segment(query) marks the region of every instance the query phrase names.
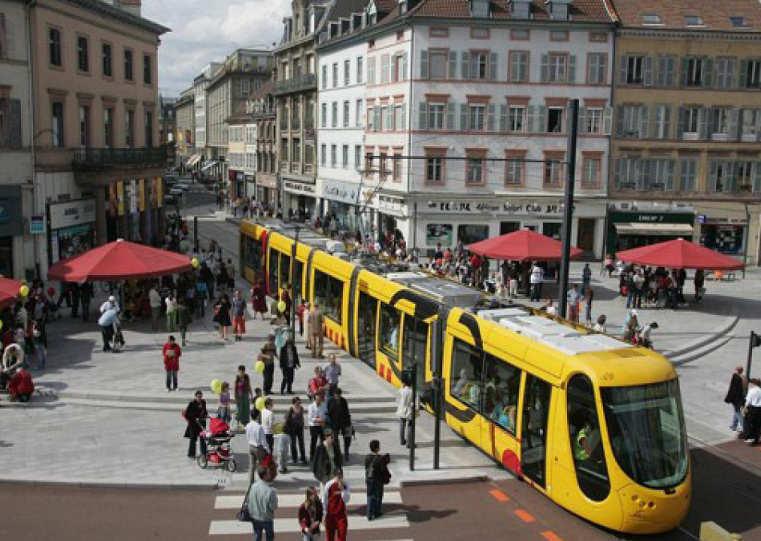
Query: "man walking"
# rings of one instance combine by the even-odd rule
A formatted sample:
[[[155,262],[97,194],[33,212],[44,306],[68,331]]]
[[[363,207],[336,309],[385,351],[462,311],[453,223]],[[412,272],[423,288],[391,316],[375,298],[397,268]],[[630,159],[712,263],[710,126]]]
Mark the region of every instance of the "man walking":
[[[118,314],[116,308],[111,308],[103,312],[98,320],[98,324],[101,330],[103,341],[103,352],[112,352],[111,343],[114,333],[114,323],[118,321]]]
[[[315,302],[310,310],[309,321],[309,330],[311,334],[311,338],[312,354],[313,358],[323,358],[323,329],[324,319],[321,311],[317,303]]]
[[[313,401],[309,406],[307,410],[307,423],[309,427],[310,435],[310,461],[314,461],[318,438],[322,443],[324,437],[323,432],[323,428],[327,415],[327,409],[323,399],[323,394],[320,392],[315,395]]]
[[[257,469],[259,479],[251,485],[247,495],[248,510],[253,522],[254,537],[255,541],[262,541],[264,535],[264,541],[274,541],[274,514],[278,507],[278,499],[276,490],[271,485],[277,475],[277,469],[271,456],[266,456]]]
[[[90,309],[90,304],[93,297],[93,288],[92,283],[85,283],[80,286],[80,297],[82,314],[81,314],[83,322],[89,321]]]
[[[266,440],[263,428],[253,417],[245,428],[247,442],[249,447],[250,467],[249,475],[250,479],[250,483],[254,483],[256,470],[260,462],[272,451]]]
[[[337,357],[333,352],[328,355],[329,364],[324,368],[324,374],[327,380],[328,386],[328,399],[329,401],[339,383],[339,379],[341,375],[341,367],[337,362]]]
[[[390,474],[387,466],[391,459],[388,454],[380,455],[380,442],[377,440],[371,440],[369,444],[370,452],[365,458],[365,478],[367,494],[367,519],[370,521],[382,515],[382,502],[384,490],[384,485],[390,481]]]
[[[745,401],[745,406],[747,410],[747,414],[745,438],[745,442],[754,445],[758,444],[761,433],[761,380],[752,377],[749,381],[748,390]]]
[[[292,386],[294,378],[295,369],[300,367],[298,352],[294,340],[293,336],[289,331],[289,335],[279,354],[279,362],[282,374],[282,379],[280,389],[281,396],[286,393],[286,388],[288,394],[292,394]]]
[[[744,430],[744,424],[742,410],[745,400],[745,389],[746,385],[743,375],[743,367],[738,365],[731,377],[729,388],[724,401],[733,406],[733,416],[730,426],[730,430],[742,433]]]
[[[344,482],[342,472],[339,468],[332,477],[325,485],[323,496],[323,507],[325,515],[326,541],[346,541],[347,537],[348,523],[346,505],[350,500],[350,493],[349,486]]]
[[[324,429],[324,438],[322,443],[315,449],[315,453],[312,462],[312,470],[315,477],[323,486],[341,470],[342,466],[342,459],[340,451],[336,442],[334,432],[329,428]]]
[[[149,299],[149,303],[151,311],[151,322],[153,331],[157,331],[159,326],[159,322],[161,311],[161,297],[154,282],[151,287],[148,295]]]
[[[400,422],[400,445],[409,447],[412,443],[408,441],[407,434],[407,427],[409,422],[411,422],[414,411],[412,399],[412,390],[410,386],[410,382],[405,378],[403,378],[402,383],[403,385],[399,392],[396,414]]]
[[[571,290],[567,292],[568,314],[568,319],[573,322],[578,323],[579,317],[579,309],[580,297],[577,284],[573,284]]]
[[[164,365],[166,373],[166,387],[168,392],[177,390],[178,384],[178,379],[179,361],[181,354],[180,346],[176,342],[174,336],[170,335],[162,350]]]
[[[352,433],[351,416],[348,403],[342,396],[342,392],[339,387],[335,387],[333,396],[329,399],[327,408],[329,421],[335,437],[338,437],[339,433],[342,434],[344,442],[344,462],[348,463],[350,455],[349,450],[352,438]]]

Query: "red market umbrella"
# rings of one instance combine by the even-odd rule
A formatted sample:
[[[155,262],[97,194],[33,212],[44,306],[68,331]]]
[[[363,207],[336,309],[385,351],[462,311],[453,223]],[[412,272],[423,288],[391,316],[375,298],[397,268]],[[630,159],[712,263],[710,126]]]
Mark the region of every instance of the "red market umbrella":
[[[728,270],[740,269],[744,267],[743,263],[731,257],[719,253],[710,249],[680,238],[638,248],[623,251],[616,254],[618,259],[628,263],[633,263],[642,265],[659,266],[675,269],[695,269]]]
[[[530,230],[524,229],[468,245],[467,249],[472,252],[493,259],[511,261],[521,261],[532,260],[541,261],[560,260],[562,252],[562,242]],[[580,248],[571,247],[570,257],[574,258],[580,256],[583,252]]]
[[[19,295],[19,289],[22,284],[22,282],[0,276],[0,309],[14,302]]]
[[[81,283],[89,281],[105,281],[158,276],[192,270],[191,259],[184,255],[140,244],[122,240],[117,240],[71,258],[57,262],[48,270],[48,279],[53,280]]]

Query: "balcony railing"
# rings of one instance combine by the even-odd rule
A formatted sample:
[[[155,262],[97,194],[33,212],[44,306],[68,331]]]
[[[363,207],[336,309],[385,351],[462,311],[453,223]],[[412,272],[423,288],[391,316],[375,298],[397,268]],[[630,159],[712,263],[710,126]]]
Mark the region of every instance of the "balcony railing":
[[[281,95],[303,91],[317,88],[317,80],[315,74],[302,74],[302,75],[283,81],[277,81],[274,88],[273,95]]]
[[[167,162],[168,157],[166,145],[152,148],[88,148],[75,150],[72,164],[75,170],[100,170],[118,167],[163,167]]]

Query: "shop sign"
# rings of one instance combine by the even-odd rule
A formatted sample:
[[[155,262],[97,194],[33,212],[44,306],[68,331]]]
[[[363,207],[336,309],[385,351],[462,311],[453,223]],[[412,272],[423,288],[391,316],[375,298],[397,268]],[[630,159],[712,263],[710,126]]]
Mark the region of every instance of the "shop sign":
[[[49,217],[51,229],[60,229],[93,222],[96,220],[95,199],[90,198],[59,203],[51,203],[49,206]]]
[[[459,200],[452,200],[450,201],[428,201],[427,206],[429,211],[460,213],[502,213],[536,215],[560,215],[563,211],[563,204],[559,203],[540,203],[534,202],[508,201]]]
[[[359,186],[357,185],[340,182],[330,181],[323,181],[323,196],[329,199],[356,205],[358,200],[359,192]]]
[[[284,186],[285,190],[295,193],[303,193],[313,195],[315,194],[315,188],[313,185],[305,184],[298,182],[285,181]]]
[[[697,214],[696,219],[697,223],[701,224],[705,224],[706,222],[706,215],[702,214],[698,215]]]
[[[44,216],[34,215],[36,216],[31,216],[30,223],[30,234],[45,234],[45,229]]]
[[[704,222],[697,221],[702,224],[723,225],[747,225],[747,218],[729,217],[712,217],[704,216]]]

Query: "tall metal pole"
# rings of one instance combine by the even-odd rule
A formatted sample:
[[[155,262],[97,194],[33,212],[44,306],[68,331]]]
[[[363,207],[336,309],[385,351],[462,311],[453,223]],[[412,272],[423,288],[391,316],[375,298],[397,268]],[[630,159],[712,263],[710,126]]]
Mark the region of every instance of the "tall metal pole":
[[[295,318],[296,302],[295,293],[296,289],[294,280],[295,272],[297,249],[297,245],[299,240],[300,226],[295,226],[295,239],[292,248],[289,272],[290,280],[290,290],[289,294],[291,297],[291,307],[289,315],[290,327],[291,335],[295,337]]]
[[[198,216],[193,216],[193,230],[194,248],[194,252],[197,256],[199,253],[199,246],[198,223]]]
[[[572,226],[577,145],[578,129],[578,119],[579,99],[572,99],[569,104],[567,119],[569,138],[568,136],[566,167],[566,177],[562,234],[562,253],[560,271],[559,295],[558,304],[560,317],[566,317],[568,283],[570,260],[571,236]]]
[[[754,331],[751,331],[749,339],[748,356],[747,354],[746,371],[745,376],[749,381],[751,372],[752,358],[753,349],[755,345],[757,337]]]
[[[415,425],[417,410],[417,366],[413,365],[409,372],[409,377],[411,377],[412,399],[413,415],[409,422],[409,435],[408,439],[409,451],[409,465],[410,471],[414,471],[415,457],[415,449],[416,445],[415,440]]]

